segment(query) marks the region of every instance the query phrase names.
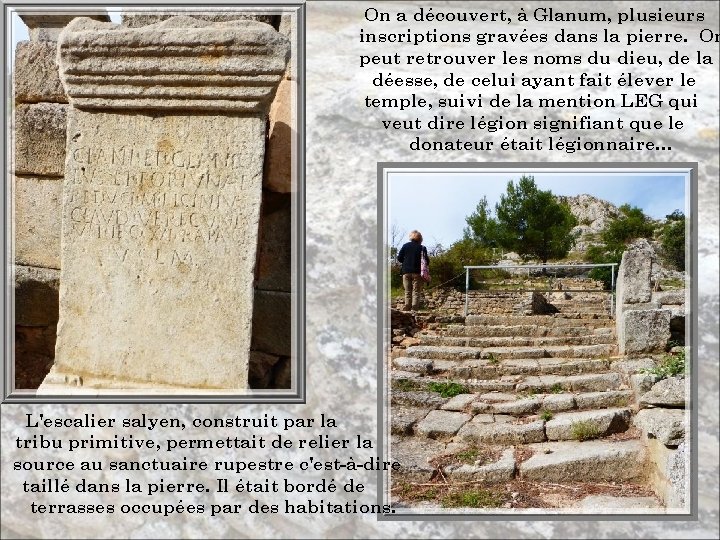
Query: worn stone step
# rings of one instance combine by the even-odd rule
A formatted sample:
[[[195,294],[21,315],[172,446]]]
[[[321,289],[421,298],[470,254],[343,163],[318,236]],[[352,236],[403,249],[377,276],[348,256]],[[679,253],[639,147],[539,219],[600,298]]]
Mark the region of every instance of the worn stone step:
[[[401,391],[393,390],[391,394],[391,404],[394,406],[406,406],[433,409],[439,408],[447,402],[451,398],[444,398],[437,393],[426,391]]]
[[[526,378],[515,387],[518,392],[528,391],[542,393],[549,393],[557,391],[590,392],[596,392],[621,389],[623,382],[620,374],[611,372],[612,373],[571,375],[567,376],[555,375],[530,376]]]
[[[459,442],[478,444],[501,444],[512,445],[536,443],[546,440],[543,420],[522,424],[515,424],[507,422],[498,422],[493,419],[493,415],[485,414],[478,414],[460,428],[455,439]]]
[[[393,360],[393,365],[398,369],[420,373],[430,373],[454,378],[475,379],[490,379],[510,375],[535,375],[548,374],[565,375],[608,371],[610,363],[607,359],[560,358],[514,359],[498,361],[483,359],[462,360],[458,361],[444,360],[430,360],[415,358],[399,357]]]
[[[522,479],[544,482],[619,482],[642,478],[645,470],[646,451],[639,440],[633,440],[617,441],[552,442],[529,445],[533,455],[518,467]]]
[[[444,335],[454,337],[514,337],[518,336],[529,337],[566,337],[605,334],[614,335],[614,326],[599,326],[595,325],[587,326],[577,325],[579,326],[562,325],[557,327],[540,324],[525,324],[523,325],[476,325],[472,326],[460,325],[448,325],[442,330]]]
[[[449,440],[468,422],[472,419],[472,415],[462,412],[442,410],[432,410],[424,418],[415,424],[414,431],[417,435],[439,440]]]
[[[455,482],[481,482],[484,484],[489,484],[506,482],[512,480],[514,476],[516,466],[513,449],[509,448],[504,450],[497,461],[486,464],[454,464],[444,467],[443,471],[446,477]]]
[[[405,353],[407,357],[427,359],[448,359],[452,360],[473,359],[481,358],[482,348],[440,346],[414,346],[406,349]]]
[[[453,360],[489,359],[493,360],[516,359],[563,358],[595,358],[615,356],[618,349],[615,344],[600,344],[598,345],[557,346],[528,346],[506,347],[491,347],[445,346],[423,345],[409,347],[405,351],[405,357],[426,359]]]
[[[546,436],[548,440],[581,440],[592,439],[626,431],[630,426],[631,410],[626,408],[607,409],[559,413],[545,423]]]
[[[505,375],[517,375],[521,374],[534,375],[549,374],[564,375],[608,371],[610,364],[610,360],[601,358],[543,358],[539,359],[512,359],[500,361],[499,370]]]
[[[475,413],[487,413],[517,416],[523,416],[542,413],[546,411],[554,414],[559,412],[579,410],[600,409],[625,406],[631,403],[633,394],[628,390],[612,390],[605,392],[579,393],[575,394],[569,392],[546,394],[527,395],[504,392],[488,392],[464,403],[463,408]]]
[[[510,359],[526,359],[549,358],[594,358],[616,356],[618,347],[614,344],[563,346],[491,347],[483,348],[479,358]]]
[[[592,314],[585,316],[581,313],[559,313],[552,315],[469,315],[465,318],[465,325],[469,326],[482,325],[480,326],[493,325],[527,325],[532,324],[558,327],[561,326],[608,326],[615,323],[610,315],[604,316],[596,314]]]
[[[470,393],[482,393],[494,391],[503,392],[511,392],[515,390],[516,382],[511,380],[494,379],[453,378],[429,376],[420,379],[426,384],[433,383],[456,383],[462,386]]]
[[[458,336],[424,335],[420,337],[420,345],[443,346],[479,347],[483,348],[492,347],[505,347],[528,346],[540,347],[549,346],[569,346],[611,344],[615,343],[614,335],[604,334],[589,334],[591,335],[573,336],[527,337],[523,336],[509,337],[489,337],[481,338]]]

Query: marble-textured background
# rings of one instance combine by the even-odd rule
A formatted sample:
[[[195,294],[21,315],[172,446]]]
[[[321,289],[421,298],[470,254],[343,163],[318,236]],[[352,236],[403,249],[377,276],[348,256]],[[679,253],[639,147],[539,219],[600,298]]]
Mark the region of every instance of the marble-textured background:
[[[8,538],[112,537],[117,538],[348,538],[400,537],[461,538],[718,538],[718,529],[718,117],[718,48],[705,47],[713,53],[714,65],[698,74],[704,108],[684,116],[691,122],[672,139],[673,152],[653,155],[586,153],[558,156],[542,153],[452,154],[409,152],[405,135],[386,134],[377,121],[384,114],[362,108],[362,99],[370,88],[370,73],[359,69],[357,37],[365,7],[382,3],[307,2],[307,169],[306,173],[307,243],[307,404],[298,405],[2,405],[2,536]],[[12,461],[30,457],[12,448],[14,437],[34,434],[24,426],[26,412],[65,416],[93,412],[98,416],[128,417],[143,414],[180,418],[242,416],[314,417],[324,411],[337,418],[346,439],[357,433],[376,439],[378,379],[377,367],[377,202],[376,165],[377,161],[550,161],[554,160],[583,162],[628,161],[699,161],[699,307],[699,354],[694,363],[699,375],[699,521],[535,521],[464,522],[432,521],[377,522],[375,515],[301,516],[241,514],[217,518],[183,515],[165,518],[150,516],[71,516],[29,515],[29,498],[18,486],[32,475],[12,471]],[[132,451],[88,451],[72,455],[72,459],[152,459]],[[709,9],[716,19],[707,26],[717,28],[716,2],[662,2],[662,7]],[[375,501],[375,473],[356,474],[369,488],[362,496],[348,497],[367,504]],[[88,502],[98,497],[40,495],[32,499],[44,502]],[[119,504],[139,502],[143,497],[103,495],[99,498]],[[280,458],[299,460],[311,453],[304,450],[273,454]],[[488,9],[501,5],[490,2],[464,2],[464,9]],[[234,453],[233,459],[264,459],[265,451]],[[177,452],[174,458],[209,458],[208,452]],[[248,436],[247,430],[218,430],[212,436]],[[58,452],[35,451],[32,458],[40,460],[58,458]],[[386,10],[413,9],[412,3],[383,3]],[[112,437],[112,431],[85,431],[83,436]],[[188,480],[183,474],[165,474],[165,481]],[[194,480],[212,482],[213,473],[193,475]],[[342,479],[342,475],[316,473],[308,477]],[[278,496],[259,494],[260,502],[277,502]],[[180,497],[170,494],[152,502],[174,502]],[[104,472],[90,475],[98,481],[114,479]],[[322,431],[309,430],[290,436],[295,439]],[[313,454],[326,459],[334,457],[333,452],[320,451]],[[175,436],[209,436],[187,430]],[[507,9],[529,3],[501,3]],[[182,496],[184,503],[198,501],[192,496]],[[366,451],[355,455],[365,458],[374,452]],[[233,502],[212,494],[210,499]],[[167,430],[156,438],[174,435]],[[432,5],[448,7],[449,3],[439,2]],[[232,457],[229,452],[212,457]]]

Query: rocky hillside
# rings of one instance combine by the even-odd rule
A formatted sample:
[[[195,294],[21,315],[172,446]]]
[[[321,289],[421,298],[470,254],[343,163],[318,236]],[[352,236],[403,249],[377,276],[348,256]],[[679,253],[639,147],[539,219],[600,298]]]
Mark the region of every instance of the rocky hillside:
[[[583,194],[575,196],[557,196],[559,202],[567,204],[571,211],[578,221],[578,225],[573,229],[573,233],[578,234],[578,239],[573,251],[580,252],[584,252],[593,242],[597,234],[601,232],[609,223],[613,219],[619,217],[619,211],[617,207],[609,202],[587,194]]]

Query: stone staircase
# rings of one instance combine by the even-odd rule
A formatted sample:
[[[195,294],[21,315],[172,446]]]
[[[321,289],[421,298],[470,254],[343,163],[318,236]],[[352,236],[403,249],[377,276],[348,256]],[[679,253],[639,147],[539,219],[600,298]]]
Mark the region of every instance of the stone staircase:
[[[645,485],[647,452],[631,422],[637,408],[623,360],[618,359],[614,320],[610,317],[606,294],[590,293],[552,304],[561,311],[552,315],[479,314],[466,316],[464,324],[448,324],[415,336],[419,342],[391,360],[391,457],[402,465],[392,479],[393,501],[400,506],[447,504],[448,496],[473,490],[492,494],[491,503],[478,506],[511,508],[538,507],[588,510],[583,499],[604,494],[613,498],[612,506],[657,509],[659,505]]]

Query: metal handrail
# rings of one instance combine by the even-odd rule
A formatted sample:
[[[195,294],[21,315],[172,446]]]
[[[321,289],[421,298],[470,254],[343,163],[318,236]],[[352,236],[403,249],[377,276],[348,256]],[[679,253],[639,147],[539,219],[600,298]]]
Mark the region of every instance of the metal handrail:
[[[496,270],[519,269],[529,269],[570,268],[584,268],[611,267],[611,289],[609,292],[611,300],[610,305],[610,315],[612,316],[614,312],[615,282],[615,267],[619,265],[616,263],[598,263],[594,264],[555,264],[533,265],[480,265],[464,266],[466,274],[465,287],[465,297],[464,316],[468,316],[468,309],[469,299],[468,295],[469,289],[470,270],[475,269],[491,269]],[[605,292],[603,291],[587,291],[590,292]]]

